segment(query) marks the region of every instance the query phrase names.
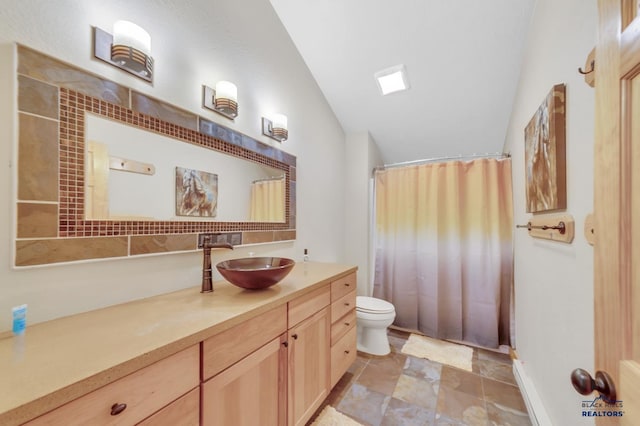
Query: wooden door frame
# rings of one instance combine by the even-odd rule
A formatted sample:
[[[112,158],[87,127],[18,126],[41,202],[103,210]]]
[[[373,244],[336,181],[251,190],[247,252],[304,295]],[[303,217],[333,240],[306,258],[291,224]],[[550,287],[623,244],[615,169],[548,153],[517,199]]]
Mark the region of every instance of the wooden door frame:
[[[630,22],[629,17],[621,18],[623,14],[628,15],[630,2],[626,0],[598,0],[598,32],[595,57],[596,69],[594,165],[594,227],[596,231],[596,243],[594,247],[594,314],[595,370],[607,371],[613,378],[616,384],[620,383],[619,360],[633,358],[631,344],[633,335],[632,312],[633,302],[632,295],[631,204],[631,156],[630,129],[623,127],[621,115],[629,111],[630,99],[624,95],[630,85],[620,80],[623,60],[624,36],[620,38],[622,22]],[[598,418],[597,425],[618,424],[618,419],[608,419]]]
[[[622,177],[620,125],[618,118],[620,107],[620,95],[618,74],[619,66],[619,49],[618,36],[621,24],[618,22],[619,10],[616,0],[598,0],[598,34],[596,48],[596,71],[594,151],[594,228],[596,232],[596,243],[594,247],[594,309],[595,369],[608,371],[615,380],[618,376],[618,363],[612,360],[617,359],[620,343],[624,340],[625,332],[620,328],[621,316],[608,315],[609,307],[618,305],[625,288],[621,280],[625,276],[623,262],[619,262],[621,254],[621,241],[622,193],[620,184]]]

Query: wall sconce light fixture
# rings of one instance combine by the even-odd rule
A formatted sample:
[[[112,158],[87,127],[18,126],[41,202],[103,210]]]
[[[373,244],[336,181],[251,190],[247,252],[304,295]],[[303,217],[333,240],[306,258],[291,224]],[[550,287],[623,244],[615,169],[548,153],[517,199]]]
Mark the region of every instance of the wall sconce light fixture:
[[[207,86],[203,86],[203,107],[216,112],[232,120],[236,118],[238,114],[237,91],[237,87],[233,83],[226,81],[220,81],[215,85],[215,90]]]
[[[94,56],[108,63],[126,71],[148,82],[152,82],[153,72],[153,59],[151,56],[151,39],[148,33],[143,29],[134,23],[127,21],[118,21],[114,23],[113,35],[94,26]]]
[[[287,120],[287,116],[280,114],[273,114],[270,119],[263,117],[262,120],[262,133],[267,136],[280,142],[286,141],[288,138]]]

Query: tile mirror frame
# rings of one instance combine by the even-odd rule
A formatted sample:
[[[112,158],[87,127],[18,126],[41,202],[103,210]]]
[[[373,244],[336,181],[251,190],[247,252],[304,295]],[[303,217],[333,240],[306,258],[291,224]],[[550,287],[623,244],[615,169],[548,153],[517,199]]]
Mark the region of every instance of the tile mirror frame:
[[[196,250],[199,233],[218,233],[222,239],[247,244],[295,240],[296,157],[200,116],[83,70],[21,45],[16,45],[17,53],[18,110],[17,227],[14,266],[20,267],[85,260]],[[84,121],[86,112],[164,135],[181,141],[202,146],[282,170],[286,177],[285,206],[285,222],[223,222],[195,220],[86,220],[84,212],[85,170],[85,146]]]

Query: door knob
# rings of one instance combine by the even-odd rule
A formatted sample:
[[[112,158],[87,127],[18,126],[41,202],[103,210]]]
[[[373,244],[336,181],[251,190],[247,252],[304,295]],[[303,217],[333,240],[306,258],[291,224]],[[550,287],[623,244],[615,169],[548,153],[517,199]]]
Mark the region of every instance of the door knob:
[[[617,395],[613,380],[608,373],[601,371],[597,371],[595,379],[584,369],[578,368],[571,373],[571,381],[573,386],[577,392],[583,395],[588,395],[597,390],[604,398],[606,402],[615,403]]]

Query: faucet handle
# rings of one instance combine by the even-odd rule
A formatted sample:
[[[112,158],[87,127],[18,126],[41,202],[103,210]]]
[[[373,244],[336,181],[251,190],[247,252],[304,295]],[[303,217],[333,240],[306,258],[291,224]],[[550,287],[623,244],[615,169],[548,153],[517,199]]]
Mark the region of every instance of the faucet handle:
[[[234,246],[232,244],[225,242],[211,242],[213,243],[207,244],[205,242],[205,246],[209,248],[224,248],[232,250],[234,249]]]
[[[228,243],[226,238],[224,238],[224,235],[212,233],[203,233],[198,235],[198,243],[197,247],[206,249],[215,248],[223,248],[232,249],[234,248],[232,244]]]

